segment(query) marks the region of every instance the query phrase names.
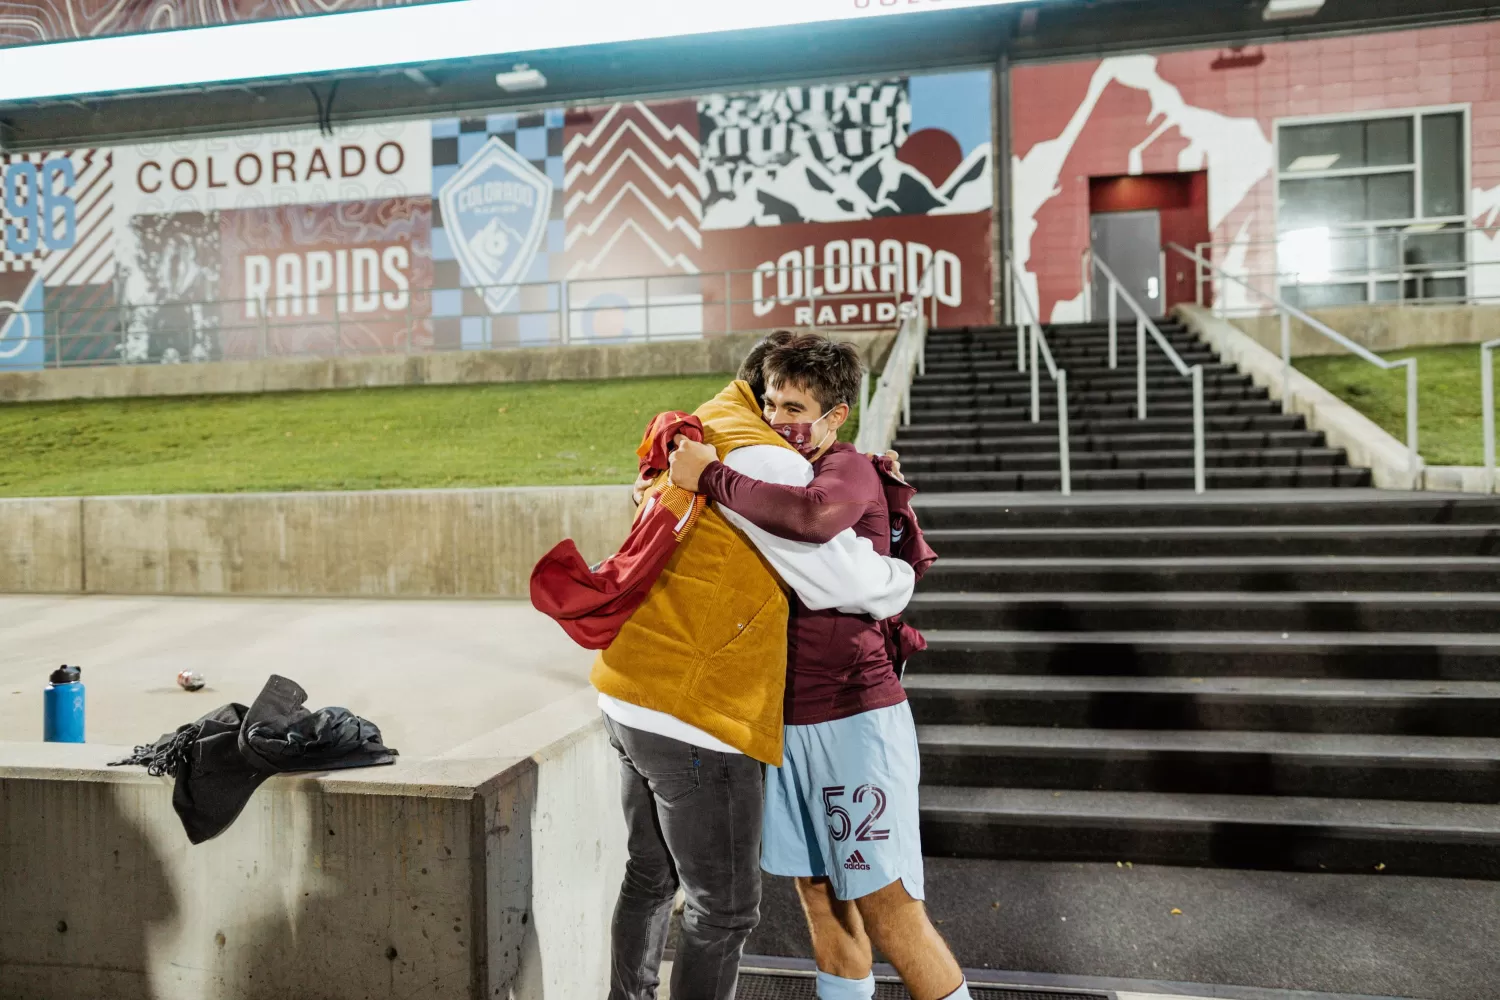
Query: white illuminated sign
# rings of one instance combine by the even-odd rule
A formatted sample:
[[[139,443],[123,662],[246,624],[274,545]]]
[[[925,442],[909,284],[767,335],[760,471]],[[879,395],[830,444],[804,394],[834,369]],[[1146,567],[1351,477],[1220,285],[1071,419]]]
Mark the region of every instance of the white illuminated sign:
[[[997,6],[1018,0],[575,0],[460,0],[453,2],[34,45],[0,49],[0,102],[180,87],[523,53],[541,50],[856,19],[918,12]]]

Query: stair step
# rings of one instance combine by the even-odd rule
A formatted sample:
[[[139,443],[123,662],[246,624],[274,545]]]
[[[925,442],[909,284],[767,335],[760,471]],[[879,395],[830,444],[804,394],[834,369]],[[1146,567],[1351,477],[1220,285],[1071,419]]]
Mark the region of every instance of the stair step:
[[[949,410],[967,407],[986,408],[1030,406],[1032,396],[1029,388],[981,393],[964,392],[913,395],[910,401],[913,416],[935,410]],[[1070,388],[1068,396],[1070,413],[1077,407],[1090,407],[1096,404],[1120,404],[1137,405],[1138,395],[1134,387],[1126,388],[1074,391]],[[1205,388],[1205,403],[1245,400],[1269,400],[1268,390],[1248,384],[1240,385],[1210,386]],[[1191,404],[1193,397],[1192,386],[1180,378],[1174,384],[1162,384],[1148,389],[1147,397],[1148,411],[1159,404],[1178,403]],[[1037,394],[1050,411],[1055,410],[1056,389],[1050,383]]]
[[[966,630],[926,628],[927,650],[913,661],[913,673],[1047,674],[1061,676],[1160,676],[1183,677],[1232,676],[1294,678],[1409,679],[1430,681],[1500,680],[1500,637],[1489,633],[1438,633],[1370,632],[1149,630],[1077,631]]]
[[[940,725],[918,727],[924,786],[950,786],[1098,790],[1199,795],[1234,789],[1236,795],[1289,796],[1490,804],[1500,803],[1500,739],[1281,732],[1221,732],[1018,727],[986,725]]]
[[[979,405],[913,409],[913,428],[928,422],[949,424],[956,423],[1019,422],[1030,419],[1030,400],[1028,394],[1023,405]],[[1205,416],[1252,416],[1281,414],[1280,403],[1266,398],[1224,400],[1205,399]],[[1137,416],[1137,402],[1132,398],[1124,402],[1087,404],[1070,398],[1069,416],[1083,420],[1130,419]],[[1172,417],[1191,420],[1194,408],[1190,400],[1163,400],[1148,397],[1148,417]],[[1042,413],[1043,421],[1055,421],[1055,408],[1049,400]]]
[[[1500,806],[1491,805],[1242,795],[1183,795],[1156,793],[933,786],[922,787],[922,836],[927,853],[963,857],[1151,863],[1312,871],[1375,872],[1492,879],[1500,877]]]
[[[940,559],[925,575],[923,600],[975,600],[985,595],[972,592],[1016,593],[1176,591],[1244,592],[1248,595],[1306,591],[1338,594],[1343,591],[1398,592],[1415,602],[1423,598],[1407,592],[1463,592],[1466,601],[1483,601],[1483,592],[1493,590],[1500,570],[1500,558],[1473,556],[1426,557],[1392,556],[1331,557],[1321,556],[1247,556],[1228,560],[1218,557],[1115,558],[952,558]],[[940,593],[966,590],[969,594]]]
[[[1200,527],[1370,525],[1500,525],[1500,496],[1451,495],[1359,489],[1322,491],[1250,492],[1215,491],[1202,496],[1180,493],[1106,493],[1070,497],[983,493],[919,494],[914,501],[924,528],[1121,528]]]
[[[912,598],[906,616],[917,627],[1055,631],[1169,630],[1298,631],[1479,632],[1500,628],[1500,593],[1430,593],[1427,579],[1405,578],[1410,590],[1384,593],[1354,587],[1342,592],[1293,592],[1296,582],[1318,583],[1332,577],[1344,583],[1359,583],[1358,573],[1339,577],[1337,572],[1275,580],[1277,592],[1255,593],[1208,589],[1225,577],[1233,584],[1232,569],[1217,577],[1189,577],[1203,586],[1201,590],[1097,593],[1091,581],[1111,582],[1129,577],[1098,574],[1076,591],[1041,592],[1030,584],[1034,576],[1024,570],[1016,591],[951,593],[941,590],[955,581],[946,574]],[[1398,571],[1379,576],[1384,584],[1404,580]],[[1066,582],[1065,576],[1046,578],[1045,583]]]
[[[1000,452],[988,454],[931,455],[904,453],[902,460],[903,473],[914,482],[920,482],[926,473],[949,474],[960,473],[1052,471],[1059,469],[1060,457],[1055,440],[1051,451]],[[1208,449],[1205,453],[1205,465],[1210,468],[1250,468],[1263,467],[1296,468],[1346,465],[1346,453],[1341,449],[1313,447],[1301,448]],[[1069,454],[1071,471],[1132,470],[1193,468],[1194,454],[1190,446],[1186,450],[1073,451]]]
[[[912,389],[913,399],[942,393],[989,394],[1000,392],[1030,391],[1030,376],[1023,373],[993,374],[971,372],[961,376],[930,375],[914,379]],[[1133,393],[1137,386],[1137,376],[1133,371],[1118,373],[1108,371],[1080,376],[1070,368],[1068,372],[1069,392],[1129,389]],[[1252,385],[1251,377],[1232,369],[1204,373],[1205,387]],[[1184,377],[1172,370],[1148,374],[1147,384],[1148,392],[1157,387],[1177,387],[1183,383]],[[1039,388],[1046,389],[1054,385],[1050,375],[1043,372],[1039,380]]]
[[[1263,468],[1210,468],[1205,472],[1209,491],[1241,489],[1279,490],[1297,488],[1368,487],[1372,481],[1369,470],[1344,467],[1318,467],[1288,468],[1267,467]],[[914,486],[930,493],[988,491],[1058,493],[1061,482],[1061,471],[926,473],[909,477]],[[1148,491],[1191,490],[1194,485],[1194,472],[1187,466],[1177,469],[1081,471],[1071,476],[1071,487],[1078,492],[1136,490]]]
[[[933,422],[914,423],[900,429],[896,443],[909,449],[930,446],[939,447],[950,442],[972,448],[977,442],[989,440],[1001,441],[1011,438],[1045,438],[1053,441],[1057,440],[1058,427],[1055,419],[1048,418],[1036,423],[1030,422],[1028,410],[1018,420],[1002,421],[941,423]],[[1163,433],[1192,434],[1191,413],[1183,417],[1153,417],[1143,421],[1130,416],[1114,419],[1095,419],[1080,417],[1070,420],[1070,437],[1145,435],[1155,439]],[[1207,415],[1205,422],[1205,433],[1292,431],[1305,429],[1305,419],[1299,415],[1276,412],[1256,415]]]
[[[1490,737],[1496,766],[1500,770],[1500,682],[1384,680],[1314,678],[1055,676],[992,674],[937,674],[918,669],[907,671],[905,685],[918,725],[1029,727],[1061,727],[1072,730],[1167,730],[1252,731],[1448,737]]]
[[[981,456],[992,453],[1018,454],[1034,452],[1055,453],[1058,447],[1058,435],[1054,433],[1049,435],[958,438],[901,442],[903,460],[962,455]],[[1171,450],[1191,451],[1195,442],[1191,431],[1174,433],[1094,435],[1069,435],[1069,447],[1074,454]],[[1214,451],[1278,448],[1304,449],[1325,447],[1325,438],[1318,432],[1299,430],[1291,431],[1205,432],[1205,446]]]
[[[1489,525],[1245,526],[1138,528],[970,528],[925,530],[926,540],[941,554],[950,553],[976,557],[1043,557],[1061,551],[1075,557],[1294,555],[1352,556],[1357,555],[1500,555],[1500,516],[1494,523]]]

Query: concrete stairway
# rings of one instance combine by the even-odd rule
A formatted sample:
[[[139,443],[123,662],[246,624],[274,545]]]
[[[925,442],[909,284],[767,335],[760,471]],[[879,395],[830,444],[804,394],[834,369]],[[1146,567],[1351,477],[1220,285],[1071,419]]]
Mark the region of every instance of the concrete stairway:
[[[1078,498],[930,496],[920,509],[929,540],[944,557],[929,573],[908,612],[932,644],[906,678],[922,745],[924,845],[932,855],[1000,859],[1083,860],[1500,878],[1500,505],[1496,500],[1313,490],[1192,496],[1143,493]]]
[[[925,375],[918,378],[912,389],[912,423],[902,429],[897,442],[907,474],[925,491],[1057,491],[1060,483],[1056,397],[1053,384],[1043,371],[1041,423],[1030,422],[1030,376],[1018,372],[1015,330],[989,326],[929,333]],[[1068,371],[1072,478],[1075,490],[1191,489],[1193,459],[1192,388],[1154,343],[1147,342],[1148,419],[1138,420],[1135,328],[1122,324],[1116,370],[1108,367],[1108,327],[1097,324],[1051,327],[1047,333],[1057,364]],[[1369,471],[1349,468],[1343,451],[1329,448],[1320,433],[1308,431],[1301,416],[1281,414],[1279,404],[1175,322],[1164,322],[1160,329],[1188,365],[1204,364],[1208,484],[1211,489],[1369,486]]]

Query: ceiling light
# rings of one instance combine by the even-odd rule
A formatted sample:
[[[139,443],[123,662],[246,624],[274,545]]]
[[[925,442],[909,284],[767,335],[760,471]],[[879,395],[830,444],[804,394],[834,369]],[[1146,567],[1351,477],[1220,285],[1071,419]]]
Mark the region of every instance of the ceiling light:
[[[1325,4],[1325,0],[1268,0],[1264,13],[1264,19],[1269,21],[1309,17],[1318,14]]]
[[[494,81],[500,88],[511,93],[544,89],[547,85],[547,80],[541,71],[532,68],[525,64],[518,64],[510,71],[497,74]]]

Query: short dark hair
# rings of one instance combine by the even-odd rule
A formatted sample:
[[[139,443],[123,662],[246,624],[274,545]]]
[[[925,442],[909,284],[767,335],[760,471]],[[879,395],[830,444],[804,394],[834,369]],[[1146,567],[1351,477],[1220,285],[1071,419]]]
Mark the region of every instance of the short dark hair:
[[[834,342],[815,334],[803,334],[771,350],[764,363],[766,385],[786,385],[804,390],[817,400],[825,414],[841,403],[853,408],[859,394],[864,368],[857,348],[848,342]]]
[[[736,378],[748,382],[758,403],[763,403],[765,384],[764,363],[770,352],[795,340],[797,335],[789,330],[779,330],[768,335],[753,346],[743,361]]]

